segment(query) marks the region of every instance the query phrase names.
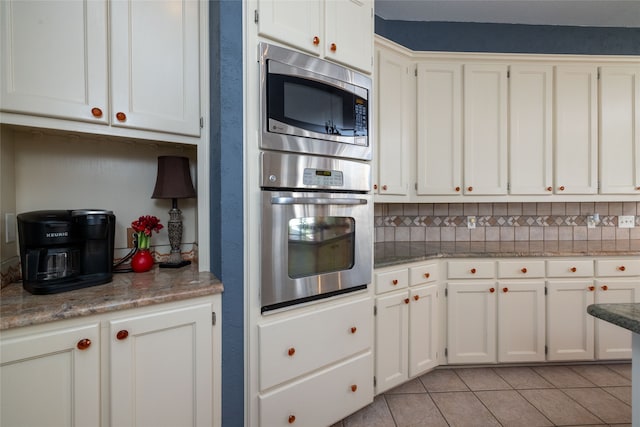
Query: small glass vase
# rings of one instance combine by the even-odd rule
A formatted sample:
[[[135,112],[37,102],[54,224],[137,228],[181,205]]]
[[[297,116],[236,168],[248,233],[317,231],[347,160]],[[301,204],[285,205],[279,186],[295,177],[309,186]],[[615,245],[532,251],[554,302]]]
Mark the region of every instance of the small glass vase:
[[[133,271],[138,273],[142,272],[146,272],[152,269],[154,264],[154,260],[149,249],[138,249],[132,258],[131,263],[131,267]]]

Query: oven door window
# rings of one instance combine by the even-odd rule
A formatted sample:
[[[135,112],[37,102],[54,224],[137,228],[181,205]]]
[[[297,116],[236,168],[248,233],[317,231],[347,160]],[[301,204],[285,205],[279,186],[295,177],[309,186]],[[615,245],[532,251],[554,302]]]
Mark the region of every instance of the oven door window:
[[[350,217],[318,216],[291,219],[288,224],[288,276],[292,279],[351,269],[354,265],[355,243],[355,219]]]

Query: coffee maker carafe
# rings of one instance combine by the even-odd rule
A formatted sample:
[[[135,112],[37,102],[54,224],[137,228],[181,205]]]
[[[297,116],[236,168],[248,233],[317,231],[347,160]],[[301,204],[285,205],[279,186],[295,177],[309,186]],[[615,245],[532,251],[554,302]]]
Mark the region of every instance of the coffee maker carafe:
[[[33,294],[48,294],[62,292],[111,282],[113,273],[114,238],[115,232],[115,217],[110,210],[56,210],[28,212],[17,215],[23,285],[24,289]]]

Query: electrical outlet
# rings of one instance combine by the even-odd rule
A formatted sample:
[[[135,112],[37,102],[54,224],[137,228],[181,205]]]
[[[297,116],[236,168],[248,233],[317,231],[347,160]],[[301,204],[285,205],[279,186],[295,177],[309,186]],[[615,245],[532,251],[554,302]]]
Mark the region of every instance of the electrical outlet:
[[[133,248],[134,246],[134,237],[135,231],[132,229],[134,228],[127,228],[127,247],[129,248]]]
[[[587,216],[587,227],[590,228],[596,228],[597,224],[600,222],[600,218],[598,213],[594,213],[596,214],[588,215]]]
[[[474,216],[467,216],[467,225],[468,229],[475,229],[476,227],[476,217]]]
[[[624,216],[618,216],[618,228],[634,228],[635,224],[635,216],[633,215],[626,215]]]

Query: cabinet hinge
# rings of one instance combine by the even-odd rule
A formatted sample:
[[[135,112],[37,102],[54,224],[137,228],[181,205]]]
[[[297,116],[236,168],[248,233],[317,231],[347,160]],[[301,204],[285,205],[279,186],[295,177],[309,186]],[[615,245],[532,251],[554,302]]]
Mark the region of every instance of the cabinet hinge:
[[[545,345],[545,347],[544,351],[545,355],[548,354],[548,346]]]
[[[448,297],[448,288],[445,288],[445,297]]]
[[[377,384],[377,380],[375,376],[373,378],[373,384],[375,388]]]
[[[418,188],[418,183],[416,183],[418,182],[414,183],[414,188],[417,192]]]
[[[202,117],[200,117],[200,128],[204,128],[204,118]]]
[[[507,73],[507,78],[510,78],[510,70],[508,70]]]
[[[414,69],[414,76],[417,77],[418,76],[417,67]]]
[[[544,289],[544,295],[547,295],[548,294],[548,290],[546,286]]]
[[[212,325],[214,325],[215,327],[216,323],[216,313],[214,312],[212,312]]]
[[[445,358],[446,357],[448,356],[448,348],[445,348],[444,351]]]
[[[373,313],[375,317],[377,314],[377,306],[373,306]]]
[[[509,181],[507,184],[507,191],[510,191],[511,190],[511,186]]]
[[[257,9],[255,9],[254,12],[254,22],[257,23],[259,22],[259,13]]]

